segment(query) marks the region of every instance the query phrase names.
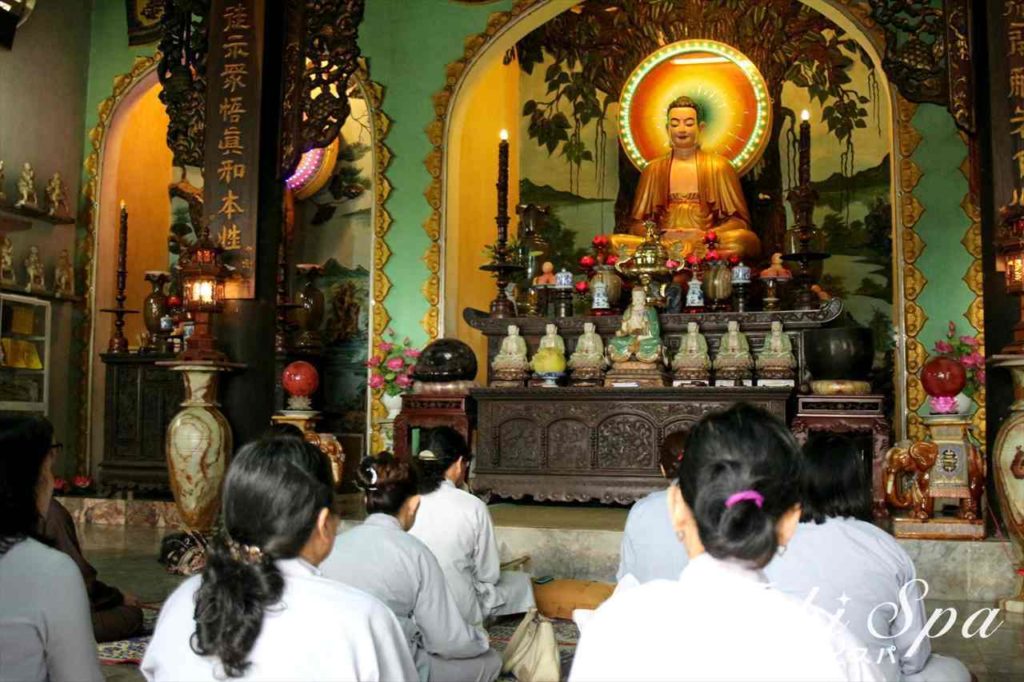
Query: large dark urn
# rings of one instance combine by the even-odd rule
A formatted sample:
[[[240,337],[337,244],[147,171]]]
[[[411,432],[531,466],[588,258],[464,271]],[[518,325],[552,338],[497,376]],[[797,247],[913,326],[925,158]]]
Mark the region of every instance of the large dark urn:
[[[413,377],[417,382],[446,384],[463,381],[472,381],[477,373],[477,360],[471,348],[463,342],[452,338],[442,338],[432,342],[424,348],[413,370]]]
[[[842,327],[807,330],[804,334],[804,352],[807,369],[813,379],[818,381],[831,380],[850,380],[865,381],[869,379],[874,357],[873,335],[870,329],[862,327]]]

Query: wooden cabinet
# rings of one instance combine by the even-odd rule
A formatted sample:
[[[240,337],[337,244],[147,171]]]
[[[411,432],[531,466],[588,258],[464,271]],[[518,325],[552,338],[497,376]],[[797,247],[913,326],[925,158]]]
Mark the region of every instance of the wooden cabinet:
[[[31,296],[2,293],[0,297],[0,412],[19,412],[32,413],[49,416],[49,403],[51,327],[51,311],[50,302]]]
[[[100,484],[105,488],[135,490],[169,490],[165,446],[167,426],[177,412],[185,395],[181,374],[157,365],[158,361],[171,360],[173,355],[101,354],[106,368],[104,452],[99,467]]]

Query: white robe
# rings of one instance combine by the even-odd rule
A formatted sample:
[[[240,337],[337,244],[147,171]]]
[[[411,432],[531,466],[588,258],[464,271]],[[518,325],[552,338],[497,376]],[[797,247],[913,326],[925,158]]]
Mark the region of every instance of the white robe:
[[[469,623],[481,625],[486,617],[522,613],[535,605],[529,574],[517,571],[501,572],[498,549],[490,514],[485,503],[473,495],[457,488],[449,480],[444,480],[437,490],[422,496],[415,524],[409,532],[424,543],[438,559],[460,612]]]
[[[651,493],[635,503],[628,514],[621,544],[620,562],[616,577],[620,582],[627,575],[633,575],[641,584],[656,579],[676,580],[688,562],[685,549],[673,530],[668,507],[668,490],[662,490]]]
[[[248,658],[252,664],[242,680],[354,680],[375,682],[414,681],[419,678],[397,619],[384,604],[366,593],[320,576],[318,570],[300,558],[276,562],[286,581],[281,601],[265,610],[262,627]],[[195,631],[194,599],[202,577],[193,575],[174,591],[161,610],[154,634],[141,665],[142,674],[150,681],[212,681],[224,679],[222,666],[216,658],[199,656],[190,648],[190,639]]]
[[[916,570],[911,559],[891,535],[871,524],[851,518],[829,518],[823,524],[801,523],[787,547],[786,553],[773,559],[764,572],[775,587],[802,600],[813,594],[813,603],[832,614],[837,614],[852,632],[867,645],[870,659],[878,663],[887,680],[899,680],[922,672],[924,679],[969,680],[969,673],[957,660],[931,655],[930,639],[922,634],[927,617],[917,584],[911,585],[904,600],[912,607],[908,610],[901,608],[895,619],[891,608],[874,608],[885,603],[900,604],[899,593],[902,586],[910,584],[916,577]],[[874,634],[869,627],[869,619],[873,624]]]
[[[448,589],[443,572],[435,557],[424,544],[404,531],[396,518],[385,514],[371,514],[362,524],[339,535],[331,553],[319,567],[323,575],[369,593],[384,602],[397,617],[404,632],[422,680],[478,680],[490,682],[500,673],[501,659],[490,647],[487,635],[463,619]]]
[[[657,580],[629,589],[621,589],[599,607],[582,632],[570,676],[570,682],[638,680],[802,680],[819,682],[829,680],[882,680],[878,667],[858,661],[861,644],[841,626],[831,632],[827,615],[815,607],[806,607],[791,597],[769,587],[762,573],[714,558],[706,553],[692,559],[676,581]]]

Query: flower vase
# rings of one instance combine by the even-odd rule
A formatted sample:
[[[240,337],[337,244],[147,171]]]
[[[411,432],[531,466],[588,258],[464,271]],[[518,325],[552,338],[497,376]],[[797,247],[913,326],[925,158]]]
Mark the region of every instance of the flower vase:
[[[702,277],[702,284],[705,303],[710,311],[721,311],[729,309],[732,295],[732,272],[724,261],[716,261],[705,267]]]
[[[166,437],[166,452],[170,484],[179,513],[188,529],[203,534],[211,532],[220,509],[221,489],[232,447],[232,436],[229,424],[218,408],[217,393],[219,373],[229,369],[229,365],[205,363],[184,363],[172,365],[171,370],[182,372],[186,394],[182,407],[169,424]]]
[[[392,395],[385,392],[381,399],[382,403],[388,411],[386,421],[394,421],[402,410],[402,394],[396,394]]]
[[[1008,533],[1018,546],[1018,556],[1024,556],[1024,355],[1001,354],[990,358],[990,365],[1007,369],[1011,372],[1015,400],[1009,407],[1010,413],[1000,426],[992,451],[992,465],[996,495]],[[1024,562],[1017,566],[1017,594],[1000,600],[999,607],[1013,613],[1024,614],[1024,567]]]
[[[164,291],[165,286],[170,279],[169,273],[162,271],[147,271],[143,278],[152,285],[152,289],[143,301],[143,320],[148,332],[148,340],[145,346],[141,347],[139,352],[166,352],[166,333],[162,324],[162,319],[166,316],[168,308],[167,302],[168,297]]]
[[[605,292],[609,306],[613,309],[617,309],[621,298],[622,290],[622,282],[615,270],[613,266],[605,265],[596,265],[593,269],[593,274],[589,281],[589,287],[591,291],[595,290],[597,281],[602,281],[605,286]]]
[[[298,273],[306,278],[306,283],[297,295],[299,307],[295,311],[300,330],[295,344],[298,349],[304,350],[317,351],[321,350],[323,345],[320,330],[324,315],[325,302],[323,293],[316,287],[316,280],[322,274],[322,270],[317,264],[301,264],[296,266]]]

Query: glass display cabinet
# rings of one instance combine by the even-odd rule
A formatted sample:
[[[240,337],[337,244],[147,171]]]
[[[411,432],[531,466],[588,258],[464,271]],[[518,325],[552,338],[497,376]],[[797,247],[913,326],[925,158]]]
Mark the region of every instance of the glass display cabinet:
[[[33,297],[2,293],[0,297],[0,412],[25,412],[48,416],[49,406],[50,343],[51,335],[51,311],[50,302]]]

